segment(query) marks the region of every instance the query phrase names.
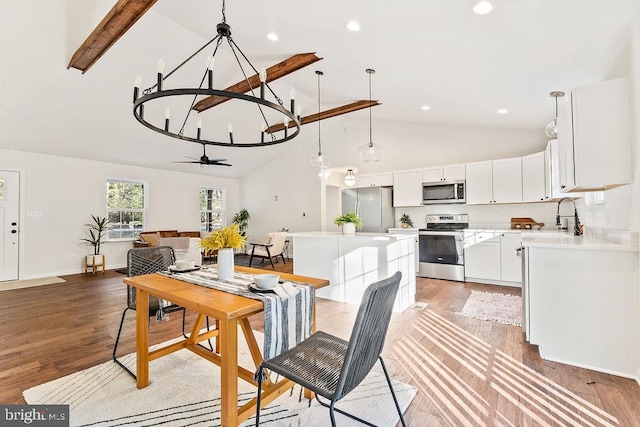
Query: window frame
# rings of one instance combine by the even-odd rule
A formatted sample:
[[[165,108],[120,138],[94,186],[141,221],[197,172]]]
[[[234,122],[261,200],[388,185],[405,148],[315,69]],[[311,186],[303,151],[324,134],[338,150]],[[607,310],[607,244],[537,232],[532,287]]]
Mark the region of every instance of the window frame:
[[[139,233],[145,231],[146,231],[147,217],[147,213],[149,202],[149,185],[148,181],[128,178],[119,178],[107,177],[105,191],[105,201],[107,213],[107,218],[110,218],[111,214],[115,212],[129,212],[133,214],[141,213],[142,221],[142,227],[138,230],[134,228],[132,236],[122,236],[122,230],[120,233],[120,237],[111,237],[110,231],[108,230],[105,236],[105,241],[117,242],[122,241],[134,241],[139,239]],[[109,206],[109,188],[111,183],[142,185],[143,189],[143,208],[113,208]]]
[[[200,214],[199,223],[199,228],[200,232],[207,233],[225,226],[226,222],[226,189],[222,187],[209,187],[201,186],[199,189],[198,199],[199,209],[199,216]],[[221,205],[220,209],[202,209],[201,200],[201,196],[203,191],[220,191],[221,195]],[[212,214],[220,212],[221,219],[219,227],[213,227],[213,221],[202,221],[203,213],[208,213]],[[207,224],[211,224],[211,226],[207,226]],[[213,217],[211,215],[210,219]]]

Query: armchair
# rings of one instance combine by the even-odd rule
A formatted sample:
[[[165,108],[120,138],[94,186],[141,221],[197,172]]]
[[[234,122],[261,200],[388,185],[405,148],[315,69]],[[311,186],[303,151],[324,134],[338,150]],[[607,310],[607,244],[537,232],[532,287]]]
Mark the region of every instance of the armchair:
[[[252,246],[250,254],[249,267],[251,267],[254,256],[257,257],[261,257],[263,263],[265,259],[269,259],[272,267],[274,267],[273,258],[276,258],[277,263],[277,257],[280,256],[286,265],[286,261],[284,255],[284,248],[287,234],[279,232],[275,232],[273,233],[268,233],[265,239],[262,243],[247,243]]]

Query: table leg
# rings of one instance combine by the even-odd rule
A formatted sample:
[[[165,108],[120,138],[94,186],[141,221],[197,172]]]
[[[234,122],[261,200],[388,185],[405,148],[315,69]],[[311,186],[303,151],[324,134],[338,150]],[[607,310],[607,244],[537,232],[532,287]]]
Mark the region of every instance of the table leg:
[[[238,324],[236,319],[219,319],[220,333],[219,338],[221,349],[221,364],[220,368],[221,374],[221,425],[224,427],[238,426]]]
[[[136,290],[136,366],[137,388],[140,389],[148,386],[149,382],[149,299],[149,294],[138,288]]]

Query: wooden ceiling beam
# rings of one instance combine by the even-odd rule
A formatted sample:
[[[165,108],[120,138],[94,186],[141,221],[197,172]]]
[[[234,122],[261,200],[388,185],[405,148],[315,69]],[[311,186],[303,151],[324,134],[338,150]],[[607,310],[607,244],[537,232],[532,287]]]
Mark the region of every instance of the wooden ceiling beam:
[[[118,0],[118,1],[73,55],[67,68],[74,68],[82,71],[83,74],[113,45],[125,34],[127,30],[155,4],[158,0]]]
[[[307,124],[337,116],[370,107],[381,105],[378,100],[361,100],[353,103],[341,106],[318,113],[303,117],[300,119],[301,125]],[[267,133],[271,133],[280,131],[284,129],[284,124],[282,123],[271,126],[264,131]],[[289,122],[289,127],[293,127],[294,125],[292,121]]]
[[[316,56],[315,53],[305,53],[301,54],[297,54],[277,64],[270,67],[266,70],[267,76],[266,82],[268,83],[287,75],[322,59]],[[260,84],[259,75],[255,74],[248,79],[239,82],[225,89],[227,91],[237,93],[244,93],[248,92],[253,88],[259,88]],[[192,109],[201,112],[225,102],[231,98],[213,95],[199,101]]]

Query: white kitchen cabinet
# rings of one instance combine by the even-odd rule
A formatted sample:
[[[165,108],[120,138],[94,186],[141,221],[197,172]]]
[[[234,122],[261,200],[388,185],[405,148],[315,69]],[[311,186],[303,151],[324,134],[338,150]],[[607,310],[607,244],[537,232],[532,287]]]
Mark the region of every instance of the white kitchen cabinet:
[[[393,196],[393,203],[394,207],[401,207],[422,206],[422,169],[413,169],[393,172],[393,187],[394,191]]]
[[[477,279],[500,280],[500,262],[501,258],[500,253],[500,235],[494,236],[492,232],[490,237],[480,235],[476,235],[476,243],[464,248],[465,266],[465,279],[470,278]]]
[[[466,168],[466,196],[467,204],[488,204],[493,203],[493,189],[492,166],[491,161],[467,163]]]
[[[545,193],[546,200],[551,201],[556,201],[561,198],[569,196],[574,198],[583,197],[585,194],[576,192],[566,193],[560,192],[560,167],[559,144],[557,138],[548,142],[545,152],[545,174],[546,178]],[[524,181],[523,183],[523,192],[524,190]]]
[[[522,203],[522,162],[520,157],[513,158],[471,163],[466,163],[466,188],[467,204],[488,204],[511,203]]]
[[[516,254],[516,249],[521,246],[521,233],[495,230],[465,230],[464,252],[465,268],[465,281],[521,287],[522,277],[521,260]]]
[[[422,170],[422,178],[423,182],[452,181],[464,180],[466,177],[465,168],[465,164],[456,164],[454,165],[439,166],[424,168]]]
[[[382,186],[393,186],[393,172],[384,172],[386,173],[366,174],[356,175],[356,183],[354,188],[371,187]]]
[[[551,196],[547,194],[547,182],[546,171],[545,152],[541,152],[522,157],[522,201],[526,203],[529,202],[536,202],[548,200]]]
[[[521,259],[516,254],[516,250],[521,247],[521,233],[503,232],[500,237],[500,247],[501,251],[500,258],[500,280],[508,282],[516,282],[521,285],[522,279],[522,266]]]
[[[558,113],[558,127],[560,184],[561,192],[600,191],[631,183],[633,179],[631,168],[628,86],[628,78],[620,78],[573,89],[568,95],[562,98]]]

